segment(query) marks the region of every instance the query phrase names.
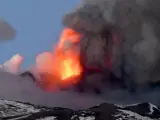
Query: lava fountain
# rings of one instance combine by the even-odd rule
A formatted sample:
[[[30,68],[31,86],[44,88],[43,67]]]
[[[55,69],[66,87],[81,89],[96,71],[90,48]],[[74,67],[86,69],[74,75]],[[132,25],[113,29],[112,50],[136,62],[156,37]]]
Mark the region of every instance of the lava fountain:
[[[56,85],[60,86],[62,88],[67,86],[67,87],[72,84],[74,84],[80,80],[80,77],[83,70],[82,69],[80,62],[79,46],[80,36],[81,38],[80,34],[69,28],[64,28],[60,36],[58,43],[55,48],[54,48],[52,53],[43,53],[37,56],[36,62],[39,70],[41,74],[42,84],[47,90],[54,90]]]

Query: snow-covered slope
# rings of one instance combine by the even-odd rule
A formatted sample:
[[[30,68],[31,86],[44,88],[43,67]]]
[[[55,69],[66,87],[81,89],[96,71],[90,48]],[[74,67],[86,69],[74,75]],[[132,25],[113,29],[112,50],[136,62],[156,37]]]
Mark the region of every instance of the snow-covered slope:
[[[33,105],[26,103],[3,100],[0,100],[0,119],[9,120],[156,120],[160,119],[160,112],[159,108],[158,108],[152,104],[148,103],[143,103],[134,105],[126,106],[119,106],[117,105],[104,103],[99,105],[100,106],[95,106],[88,109],[82,110],[72,110],[72,109],[53,107],[55,108]]]

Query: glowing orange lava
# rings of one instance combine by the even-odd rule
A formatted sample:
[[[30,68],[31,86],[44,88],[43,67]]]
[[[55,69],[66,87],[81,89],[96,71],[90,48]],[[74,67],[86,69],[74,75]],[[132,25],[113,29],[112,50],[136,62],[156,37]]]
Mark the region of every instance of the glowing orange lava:
[[[37,62],[38,70],[39,70],[41,74],[41,78],[43,79],[43,86],[45,86],[45,89],[53,90],[54,88],[55,83],[58,83],[58,85],[63,86],[68,86],[68,85],[76,83],[79,79],[82,72],[82,68],[80,62],[79,48],[80,34],[76,32],[69,28],[64,28],[60,36],[58,43],[55,47],[52,53],[46,52],[39,55],[37,57],[36,64]]]
[[[69,28],[64,28],[60,37],[58,45],[54,50],[54,62],[55,64],[54,69],[55,67],[54,73],[56,70],[56,75],[60,78],[61,82],[68,82],[70,81],[75,83],[78,79],[76,79],[74,78],[78,78],[81,75],[82,69],[79,59],[81,59],[78,57],[80,57],[78,48],[77,44],[79,43],[80,38],[80,34],[79,34],[71,29]],[[73,77],[74,79],[72,79]]]

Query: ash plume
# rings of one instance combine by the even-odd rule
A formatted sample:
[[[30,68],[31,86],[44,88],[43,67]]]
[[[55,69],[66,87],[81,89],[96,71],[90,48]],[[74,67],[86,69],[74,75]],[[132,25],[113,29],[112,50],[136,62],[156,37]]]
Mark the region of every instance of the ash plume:
[[[108,84],[110,80],[107,78],[110,78],[110,70],[112,65],[111,64],[113,44],[113,39],[112,41],[113,33],[112,35],[113,30],[115,33],[114,27],[117,27],[112,25],[113,21],[106,20],[106,16],[110,16],[108,14],[112,11],[107,11],[105,7],[112,7],[108,5],[107,1],[103,1],[101,0],[100,2],[94,1],[84,1],[76,8],[71,12],[65,15],[63,19],[63,25],[72,29],[78,32],[82,35],[80,42],[80,51],[81,63],[84,68],[88,68],[92,67],[96,68],[100,68],[105,75],[103,77],[101,76],[98,78],[102,80],[96,79],[97,77],[94,78],[97,80],[91,80],[98,84],[99,82],[100,81],[104,81]],[[89,75],[87,78],[88,80],[92,78],[93,79],[95,75],[93,74],[94,75]],[[84,84],[88,84],[86,83],[85,82],[82,86],[86,86]],[[107,67],[106,64],[106,60],[107,62]],[[96,88],[99,86],[95,86]],[[105,80],[103,79],[107,79],[108,80]]]
[[[116,76],[123,79],[125,86],[132,91],[133,90],[139,89],[147,87],[150,83],[154,83],[159,82],[160,75],[159,66],[160,54],[159,44],[160,46],[159,35],[159,22],[160,18],[159,13],[160,9],[156,9],[158,4],[159,5],[158,1],[153,2],[150,0],[144,0],[140,1],[130,0],[131,1],[125,0],[83,0],[80,5],[76,7],[73,11],[65,15],[63,21],[64,26],[69,27],[81,33],[82,37],[80,42],[81,44],[81,52],[85,58],[85,63],[83,63],[83,56],[82,59],[82,63],[87,66],[86,62],[97,64],[101,67],[101,66],[105,66],[108,71],[108,66],[104,65],[104,55],[105,51],[109,58],[112,63],[112,67],[110,71]],[[118,40],[122,39],[121,44],[114,43],[114,36],[118,37]],[[98,42],[102,44],[97,45]],[[102,36],[99,39],[98,36]],[[100,49],[104,47],[106,49]],[[99,60],[95,59],[99,57]]]
[[[76,10],[72,12],[65,15],[63,22],[64,25],[68,26],[77,31],[81,33],[91,32],[96,33],[102,32],[106,27],[107,24],[106,23],[105,19],[103,17],[103,13],[99,7],[100,6],[94,5],[91,6],[86,4],[85,5],[79,8],[78,11]]]
[[[80,41],[80,44],[82,64],[86,64],[84,65],[87,66],[93,65],[103,67],[105,63],[104,64],[104,60],[106,55],[107,48],[106,45],[108,44],[109,40],[108,40],[110,36],[109,37],[109,33],[107,23],[104,17],[103,12],[100,7],[96,5],[84,4],[85,5],[80,5],[80,8],[79,6],[77,11],[76,8],[74,11],[65,15],[63,21],[64,26],[65,26],[69,27],[82,34],[82,37]],[[87,59],[87,63],[83,62]],[[94,47],[94,52],[93,50]],[[98,41],[100,42],[97,42]],[[84,56],[86,57],[83,57]]]

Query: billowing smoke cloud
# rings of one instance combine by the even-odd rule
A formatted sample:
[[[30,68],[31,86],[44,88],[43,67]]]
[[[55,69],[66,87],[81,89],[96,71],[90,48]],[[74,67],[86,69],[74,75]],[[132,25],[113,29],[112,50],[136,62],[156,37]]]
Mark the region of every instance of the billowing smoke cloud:
[[[120,32],[116,34],[125,33],[121,36],[125,37],[123,51],[125,53],[126,63],[125,69],[126,74],[130,73],[130,68],[133,68],[133,76],[129,79],[125,81],[130,88],[136,88],[137,84],[147,84],[147,82],[157,82],[159,79],[159,75],[156,73],[159,73],[159,61],[159,42],[157,38],[160,38],[155,34],[159,33],[158,28],[158,23],[155,21],[160,21],[155,16],[151,19],[144,17],[147,14],[142,10],[151,10],[151,17],[155,12],[155,14],[159,13],[159,10],[153,7],[153,6],[158,4],[152,2],[152,7],[149,6],[151,1],[138,1],[130,0],[132,1],[123,0],[119,1],[115,0],[82,0],[81,4],[77,7],[71,12],[65,15],[63,21],[64,26],[69,27],[77,31],[82,34],[81,45],[81,52],[85,54],[85,60],[82,59],[84,63],[88,62],[92,63],[96,63],[96,62],[102,66],[104,66],[103,62],[104,58],[104,51],[106,52],[110,48],[107,48],[111,46],[111,50],[115,50],[111,54],[115,55],[115,60],[112,64],[116,66],[114,71],[115,75],[120,76],[122,75],[120,69],[122,64],[121,59],[121,55],[120,53],[121,49],[116,50],[117,46],[108,43],[112,40],[108,36],[104,36],[104,34],[116,32],[113,30],[120,28]],[[107,99],[114,97],[118,100],[118,95],[124,103],[131,101],[133,102],[133,97],[135,100],[150,101],[155,102],[155,101],[159,102],[159,98],[156,98],[155,94],[159,93],[159,89],[155,88],[154,90],[149,89],[146,93],[137,93],[136,95],[132,95],[128,93],[123,90],[118,89],[118,91],[109,89],[105,94]],[[124,99],[120,97],[124,95],[129,99]],[[138,98],[140,94],[143,98],[142,99]],[[135,86],[131,83],[136,82]],[[105,46],[105,40],[108,42]],[[134,81],[130,82],[132,78]],[[86,66],[89,64],[85,64]],[[157,68],[155,67],[157,64]]]
[[[96,73],[88,76],[86,81],[94,81],[89,83],[89,84],[96,83],[96,85],[90,85],[95,87],[96,91],[100,91],[99,88],[101,89],[100,85],[101,86],[103,86],[100,82],[105,80],[106,83],[109,83],[109,77],[105,77],[110,74],[110,67],[112,70],[112,55],[113,57],[112,51],[113,47],[112,32],[112,25],[111,21],[108,20],[109,15],[107,14],[111,14],[112,11],[106,10],[106,6],[107,7],[112,7],[108,5],[109,3],[104,0],[100,0],[100,2],[96,1],[84,1],[74,10],[64,16],[63,21],[64,26],[67,26],[80,33],[82,37],[81,36],[80,44],[81,62],[85,69],[86,68],[96,68],[102,71],[106,74],[105,75],[103,74],[95,76]],[[104,15],[108,15],[106,21],[106,16]],[[95,80],[92,79],[95,78]],[[98,77],[99,79],[96,78]]]
[[[78,8],[78,10],[76,10],[68,14],[66,14],[66,16],[64,18],[63,24],[68,26],[69,27],[70,27],[75,30],[81,33],[93,32],[94,33],[99,33],[104,30],[107,26],[107,22],[105,20],[103,16],[103,13],[99,7],[100,6],[94,5],[89,5],[85,4],[84,6]]]
[[[99,104],[103,102],[109,102],[117,104],[134,104],[138,102],[150,102],[157,105],[160,105],[160,98],[159,89],[153,89],[143,93],[139,93],[134,95],[124,90],[120,89],[110,89],[106,87],[103,94],[98,96],[91,93],[81,93],[70,91],[58,91],[48,92],[44,91],[38,86],[33,82],[32,78],[28,77],[23,77],[9,73],[5,72],[0,72],[0,98],[6,99],[9,100],[14,100],[28,102],[35,104],[51,106],[55,107],[56,106],[72,108],[79,109],[86,108]],[[81,33],[87,33],[91,31],[91,33],[97,34],[107,30],[104,30],[104,26],[108,26],[102,16],[101,10],[103,9],[103,5],[99,8],[95,6],[90,7],[88,13],[84,14],[90,16],[83,16],[86,8],[87,9],[88,9],[87,4],[91,4],[94,3],[99,4],[98,0],[86,0],[87,3],[84,9],[81,10],[79,15],[83,18],[80,22],[76,15],[75,17],[74,16],[74,11],[71,13],[67,14],[65,19],[64,24],[80,32]],[[52,58],[52,53],[48,52],[46,52],[37,56],[36,61],[36,63],[34,67],[31,71],[37,72],[37,76],[39,72],[48,72],[52,69],[52,65],[54,65],[52,61],[53,57]],[[21,56],[17,63],[15,64],[14,65],[11,59],[11,64],[12,65],[6,64],[10,66],[9,68],[15,68],[13,69],[9,69],[10,72],[14,72],[18,71],[18,68],[22,60]],[[92,12],[98,13],[95,15],[97,16],[91,16]],[[108,15],[109,17],[111,11],[108,11]],[[105,0],[104,1],[104,6],[106,5]],[[110,8],[113,5],[109,5]],[[96,26],[92,26],[93,23]],[[75,19],[69,19],[71,18],[75,18]],[[91,20],[90,22],[90,18],[92,18]]]

